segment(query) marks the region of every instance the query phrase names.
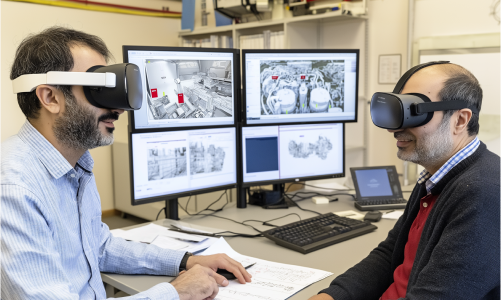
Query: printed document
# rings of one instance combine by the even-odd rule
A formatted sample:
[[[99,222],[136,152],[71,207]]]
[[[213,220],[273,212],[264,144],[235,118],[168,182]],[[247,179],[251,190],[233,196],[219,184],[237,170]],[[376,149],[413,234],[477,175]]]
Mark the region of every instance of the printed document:
[[[241,284],[236,280],[230,280],[228,287],[220,287],[219,292],[215,299],[216,300],[283,300],[288,298],[308,286],[333,274],[325,271],[292,265],[273,262],[242,255],[232,249],[222,237],[200,255],[210,255],[220,253],[224,253],[245,265],[252,263],[256,264],[246,270],[253,276],[251,283]]]

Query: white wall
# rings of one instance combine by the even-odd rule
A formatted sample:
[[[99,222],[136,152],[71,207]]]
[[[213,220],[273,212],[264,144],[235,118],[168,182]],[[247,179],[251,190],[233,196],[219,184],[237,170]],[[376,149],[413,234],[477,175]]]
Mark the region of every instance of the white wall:
[[[407,30],[408,2],[401,0],[378,0],[369,2],[369,47],[368,101],[375,92],[391,92],[395,84],[378,84],[378,64],[380,55],[391,54],[402,54],[402,73],[406,70],[405,62],[407,61]],[[368,112],[366,121],[368,124],[367,128],[368,138],[368,166],[387,165],[396,165],[398,172],[402,172],[402,163],[396,156],[397,149],[395,140],[392,134],[380,128],[374,126]]]
[[[474,34],[500,32],[500,28],[498,23],[490,14],[494,0],[477,0],[473,1],[459,0],[417,0],[415,3],[415,17],[414,40],[418,39],[422,37],[458,35]]]
[[[122,63],[122,45],[177,46],[178,40],[177,35],[180,29],[180,19],[149,17],[89,11],[26,3],[1,1],[1,64],[1,95],[2,99],[1,110],[1,141],[17,133],[24,122],[25,118],[18,106],[15,95],[11,92],[11,83],[9,79],[10,68],[14,57],[15,51],[21,40],[30,33],[37,32],[49,26],[58,25],[66,26],[100,36],[107,44],[114,56],[117,63]],[[114,209],[111,146],[99,148],[91,151],[95,164],[94,171],[99,192],[101,196],[102,210]],[[116,140],[127,141],[127,118],[125,113],[116,124]],[[140,2],[135,4],[127,2],[123,4],[139,6]],[[169,3],[169,1],[153,1],[160,3]]]

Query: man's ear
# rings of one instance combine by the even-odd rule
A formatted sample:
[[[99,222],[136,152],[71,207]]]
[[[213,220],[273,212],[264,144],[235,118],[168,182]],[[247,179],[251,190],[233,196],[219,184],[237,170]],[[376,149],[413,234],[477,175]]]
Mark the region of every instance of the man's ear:
[[[467,126],[472,116],[472,111],[469,109],[462,109],[455,113],[454,134],[458,135],[462,133],[463,132],[467,131]]]
[[[60,113],[63,109],[64,101],[64,94],[53,86],[44,84],[40,85],[36,88],[36,94],[41,104],[42,108],[44,108],[52,114],[56,114]]]

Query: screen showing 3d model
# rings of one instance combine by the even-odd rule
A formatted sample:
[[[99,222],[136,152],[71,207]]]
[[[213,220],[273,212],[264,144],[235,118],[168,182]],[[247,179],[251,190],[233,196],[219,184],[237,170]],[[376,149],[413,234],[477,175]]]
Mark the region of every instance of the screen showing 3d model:
[[[354,121],[356,117],[357,61],[357,53],[245,53],[245,79],[246,124],[261,124],[332,121]]]
[[[140,129],[199,126],[230,125],[234,124],[234,118],[233,53],[198,52],[150,51],[128,51],[128,61],[139,66],[143,80],[143,89],[144,93],[142,109],[134,112],[134,129]]]
[[[135,200],[179,193],[227,185],[236,183],[236,143],[235,128],[176,131],[152,133],[142,133],[132,134],[132,155],[134,190],[134,196]]]
[[[341,174],[344,170],[344,151],[343,124],[330,124],[294,125],[247,127],[242,127],[243,177],[244,183],[320,176],[334,174]]]

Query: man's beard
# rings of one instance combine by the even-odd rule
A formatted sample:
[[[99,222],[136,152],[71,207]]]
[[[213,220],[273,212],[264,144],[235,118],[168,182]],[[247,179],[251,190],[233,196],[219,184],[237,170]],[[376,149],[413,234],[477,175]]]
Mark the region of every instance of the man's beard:
[[[418,141],[415,136],[407,132],[395,132],[394,137],[398,139],[399,138],[409,139],[414,141],[415,147],[412,152],[407,151],[403,148],[398,148],[397,157],[405,161],[409,161],[424,166],[433,166],[442,162],[451,153],[453,146],[453,141],[449,126],[450,117],[444,115],[444,118],[436,131],[427,135],[423,135]]]
[[[99,126],[100,121],[112,119],[117,120],[119,114],[110,112],[100,116],[99,118],[96,118],[91,111],[78,104],[75,97],[70,93],[64,92],[66,102],[65,111],[55,122],[53,128],[56,139],[62,144],[71,149],[85,150],[92,149],[102,146],[106,146],[112,144],[114,140],[113,133],[114,128],[106,128],[109,134],[104,134],[100,131]]]

